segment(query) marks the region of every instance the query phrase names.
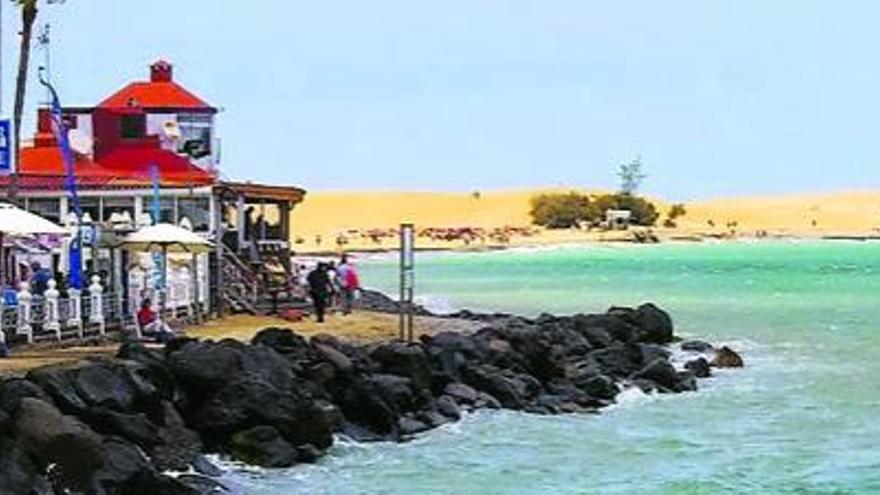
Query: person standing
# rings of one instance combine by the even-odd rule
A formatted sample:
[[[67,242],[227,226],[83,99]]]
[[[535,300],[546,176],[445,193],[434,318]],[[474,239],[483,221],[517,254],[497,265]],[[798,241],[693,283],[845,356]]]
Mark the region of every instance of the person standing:
[[[326,264],[321,262],[308,274],[307,279],[310,296],[312,300],[316,317],[317,323],[323,323],[326,309],[330,295],[330,280],[328,276],[328,268]]]
[[[360,288],[359,278],[355,268],[348,260],[347,255],[343,254],[336,270],[337,279],[340,289],[341,303],[343,314],[347,315],[351,313],[354,302],[357,292]]]

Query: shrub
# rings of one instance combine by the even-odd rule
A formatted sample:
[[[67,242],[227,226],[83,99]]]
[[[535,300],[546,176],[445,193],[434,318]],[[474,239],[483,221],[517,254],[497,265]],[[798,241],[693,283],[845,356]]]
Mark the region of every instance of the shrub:
[[[673,204],[670,209],[668,213],[668,218],[673,221],[678,218],[686,215],[686,210],[684,204],[680,203],[677,204]]]
[[[594,213],[591,208],[591,202],[588,195],[572,192],[565,194],[542,194],[532,198],[530,214],[534,224],[553,229],[568,228],[577,226],[582,222],[592,221]]]
[[[598,214],[598,218],[604,218],[605,212],[610,209],[621,210],[628,210],[632,213],[631,224],[642,226],[654,226],[659,216],[657,209],[653,204],[641,197],[620,193],[622,194],[611,194],[599,196],[594,202],[594,207]]]

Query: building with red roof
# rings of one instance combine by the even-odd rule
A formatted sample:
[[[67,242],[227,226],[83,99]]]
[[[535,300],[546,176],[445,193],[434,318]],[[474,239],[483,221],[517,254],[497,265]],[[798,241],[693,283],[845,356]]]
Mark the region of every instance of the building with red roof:
[[[106,233],[121,233],[158,221],[185,225],[217,242],[219,259],[238,256],[246,259],[233,263],[238,269],[264,265],[263,252],[278,254],[283,265],[289,267],[290,211],[303,199],[305,191],[299,188],[222,181],[218,173],[220,150],[215,125],[218,109],[175,81],[173,65],[162,59],[150,65],[149,79],[128,84],[93,107],[73,107],[62,109],[75,161],[74,169],[81,209],[87,222]],[[71,225],[77,223],[65,183],[66,171],[60,148],[53,134],[50,109],[42,108],[38,111],[37,128],[32,141],[23,144],[20,151],[15,186],[11,176],[0,176],[0,189],[8,196],[12,187],[26,208],[56,222]],[[222,300],[219,279],[223,268],[212,270],[215,304]],[[153,174],[159,184],[159,202],[154,205]],[[160,218],[152,218],[157,205]],[[94,260],[119,264],[118,260]]]

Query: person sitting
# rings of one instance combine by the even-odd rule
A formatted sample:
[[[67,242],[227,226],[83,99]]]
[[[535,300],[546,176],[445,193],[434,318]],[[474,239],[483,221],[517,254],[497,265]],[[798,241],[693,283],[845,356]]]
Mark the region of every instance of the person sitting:
[[[166,343],[173,335],[173,330],[164,322],[159,319],[157,314],[152,308],[151,300],[147,298],[142,301],[140,309],[137,314],[137,321],[143,335],[147,335],[154,336],[155,340],[160,343]]]

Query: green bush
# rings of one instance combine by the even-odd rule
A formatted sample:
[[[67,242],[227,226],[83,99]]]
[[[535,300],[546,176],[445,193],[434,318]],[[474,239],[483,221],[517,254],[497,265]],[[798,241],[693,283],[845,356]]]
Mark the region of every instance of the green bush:
[[[593,201],[593,206],[599,214],[599,221],[604,220],[605,212],[610,209],[619,210],[627,210],[632,212],[631,225],[648,226],[653,226],[659,217],[659,213],[654,205],[643,198],[627,194],[619,193],[599,196]]]
[[[571,192],[566,194],[557,193],[551,194],[543,194],[533,197],[531,201],[531,209],[530,213],[534,224],[553,229],[577,227],[581,222],[591,221],[591,202],[588,195]]]
[[[645,199],[627,194],[613,194],[601,195],[592,199],[589,195],[572,192],[564,194],[543,194],[533,197],[531,201],[531,214],[534,224],[553,229],[575,227],[583,223],[597,225],[604,221],[606,212],[610,209],[621,210],[628,210],[632,212],[631,224],[642,226],[654,226],[659,216],[656,207]]]

